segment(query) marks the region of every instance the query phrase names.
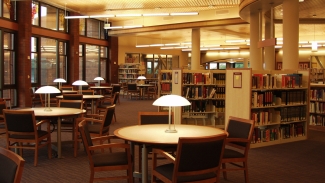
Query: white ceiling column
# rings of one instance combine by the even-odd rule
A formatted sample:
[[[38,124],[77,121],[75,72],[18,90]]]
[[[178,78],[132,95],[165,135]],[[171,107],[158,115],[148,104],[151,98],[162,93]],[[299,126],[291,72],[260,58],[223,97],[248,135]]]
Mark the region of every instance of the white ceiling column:
[[[299,55],[299,1],[288,0],[284,0],[283,5],[283,58],[282,69],[298,69]]]
[[[263,70],[262,50],[262,48],[258,48],[258,42],[261,41],[261,29],[260,12],[255,12],[257,13],[251,13],[250,16],[250,68],[254,69],[255,70]]]
[[[264,62],[265,64],[264,69],[267,70],[274,70],[275,68],[275,45],[271,46],[268,46],[264,47]],[[273,12],[274,12],[273,7],[272,7],[270,11],[271,13],[270,20],[265,19],[265,40],[269,39],[274,38],[274,29]]]
[[[200,29],[198,28],[194,29],[192,29],[192,43],[191,60],[191,70],[199,70],[200,68],[200,50]]]

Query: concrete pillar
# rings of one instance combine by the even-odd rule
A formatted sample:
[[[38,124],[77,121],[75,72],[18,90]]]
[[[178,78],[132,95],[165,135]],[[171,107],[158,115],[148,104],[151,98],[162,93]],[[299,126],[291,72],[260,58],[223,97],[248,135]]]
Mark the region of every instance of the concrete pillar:
[[[283,58],[282,69],[298,69],[299,57],[299,1],[288,0],[284,0],[283,5]]]
[[[262,70],[263,68],[262,53],[262,49],[260,48],[258,48],[258,43],[261,39],[261,32],[260,17],[260,13],[252,13],[250,17],[250,67],[254,70]]]
[[[200,36],[200,29],[192,29],[192,43],[191,60],[191,70],[199,70],[200,68]]]
[[[273,46],[267,46],[269,47],[264,47],[264,61],[265,65],[264,69],[267,70],[274,70],[275,68],[275,47]],[[265,21],[265,39],[275,38],[274,37],[274,30],[273,13],[273,7],[271,10],[271,19]]]

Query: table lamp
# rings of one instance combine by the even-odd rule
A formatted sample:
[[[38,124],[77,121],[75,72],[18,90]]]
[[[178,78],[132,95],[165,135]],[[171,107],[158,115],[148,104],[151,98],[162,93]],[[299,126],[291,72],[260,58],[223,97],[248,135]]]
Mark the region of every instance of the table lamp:
[[[46,109],[45,107],[44,111],[52,111],[50,107],[50,94],[53,93],[61,93],[61,92],[58,88],[51,86],[45,86],[41,87],[34,92],[40,94],[45,94],[45,105]],[[46,94],[48,94],[48,98],[47,100],[48,104],[47,105],[49,106],[46,106]]]
[[[100,81],[105,79],[101,77],[97,77],[93,79],[98,81],[98,86],[100,86]]]
[[[88,83],[82,80],[78,80],[72,83],[72,85],[80,86],[79,87],[79,93],[82,94],[82,86],[84,86],[88,85]]]
[[[61,89],[62,85],[62,83],[66,83],[66,80],[62,78],[58,78],[53,81],[54,82],[59,83],[59,89]]]
[[[138,79],[139,81],[140,79],[139,84],[144,84],[144,81],[142,81],[146,79],[146,77],[144,76],[138,76],[137,80]]]
[[[154,101],[153,104],[153,105],[158,106],[168,106],[169,108],[169,124],[168,129],[164,132],[169,133],[176,133],[177,131],[175,128],[175,122],[174,125],[174,129],[171,129],[171,107],[186,106],[191,105],[191,104],[188,100],[181,96],[177,95],[176,95],[170,94],[172,95],[166,95],[162,96]]]

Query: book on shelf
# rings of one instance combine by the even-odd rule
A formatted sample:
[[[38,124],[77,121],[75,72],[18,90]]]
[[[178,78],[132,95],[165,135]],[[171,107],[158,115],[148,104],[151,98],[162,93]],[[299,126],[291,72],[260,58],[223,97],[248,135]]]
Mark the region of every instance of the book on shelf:
[[[209,95],[209,98],[214,98],[214,97],[216,90],[217,89],[213,88],[212,89]]]

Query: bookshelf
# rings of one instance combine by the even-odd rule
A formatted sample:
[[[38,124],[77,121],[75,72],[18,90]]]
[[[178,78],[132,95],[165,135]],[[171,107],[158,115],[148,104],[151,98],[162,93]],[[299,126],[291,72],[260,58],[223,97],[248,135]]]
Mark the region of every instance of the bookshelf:
[[[324,84],[325,80],[324,72],[325,69],[321,69],[314,68],[310,69],[310,82],[313,83],[320,83]]]
[[[273,71],[239,70],[230,69],[232,70],[227,70],[227,81],[230,80],[226,85],[227,86],[226,91],[231,91],[226,93],[226,110],[226,116],[233,116],[253,119],[255,122],[255,127],[251,147],[260,147],[297,141],[307,139],[308,126],[309,122],[309,83],[310,79],[308,70],[296,71],[281,71],[277,70]],[[230,88],[234,86],[233,81],[236,72],[241,74],[243,83],[242,88]],[[242,110],[247,108],[250,110]]]
[[[198,125],[204,125],[217,127],[224,128],[224,122],[225,100],[225,71],[215,70],[216,71],[206,70],[183,70],[182,79],[182,96],[186,98],[191,102],[191,106],[182,107],[182,118],[184,123],[194,123]]]
[[[136,83],[137,78],[139,75],[139,70],[140,64],[138,63],[127,63],[119,65],[118,74],[119,83]]]
[[[311,83],[310,86],[310,99],[309,118],[309,130],[312,130],[321,131],[325,132],[325,84],[319,84]]]

